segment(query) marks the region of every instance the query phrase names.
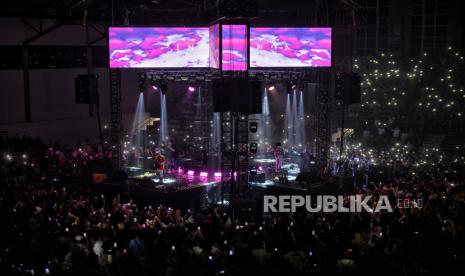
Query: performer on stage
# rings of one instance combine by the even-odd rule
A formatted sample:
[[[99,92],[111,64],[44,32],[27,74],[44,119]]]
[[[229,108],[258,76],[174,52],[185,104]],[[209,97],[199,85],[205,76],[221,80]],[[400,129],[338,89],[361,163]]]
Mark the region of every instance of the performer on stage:
[[[168,141],[165,153],[168,160],[168,172],[173,171],[171,170],[176,170],[176,162],[177,156],[176,145],[174,144],[170,141]]]
[[[160,184],[161,183],[163,183],[163,176],[165,165],[165,157],[161,152],[160,150],[157,150],[155,155],[154,162],[154,168],[159,179]]]
[[[274,152],[273,152],[275,159],[275,172],[278,173],[281,171],[282,162],[283,154],[283,149],[281,145],[281,143],[276,143],[275,146]]]

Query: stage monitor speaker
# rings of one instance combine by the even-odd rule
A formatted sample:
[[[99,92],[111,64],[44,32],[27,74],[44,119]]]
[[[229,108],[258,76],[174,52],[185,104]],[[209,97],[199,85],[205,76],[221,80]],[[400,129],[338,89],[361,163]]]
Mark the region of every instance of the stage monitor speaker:
[[[360,75],[355,73],[352,73],[347,75],[345,83],[346,87],[345,91],[349,91],[345,95],[344,99],[347,105],[348,104],[356,104],[361,102],[361,84],[360,86],[361,79]]]
[[[336,73],[335,76],[335,87],[334,96],[336,101],[342,101],[344,96],[343,96],[345,91],[344,78],[344,74],[342,73]]]
[[[360,86],[361,78],[359,74],[355,73],[337,73],[335,77],[335,101],[341,101],[343,100],[345,104],[355,104],[361,102],[361,90]]]
[[[214,80],[212,85],[213,93],[214,112],[239,112],[251,114],[261,113],[262,109],[261,84],[259,81],[249,81],[243,78],[224,78],[220,79]]]
[[[86,104],[95,103],[97,99],[98,83],[98,75],[92,74],[85,75],[79,75],[75,80],[75,103],[84,103]]]

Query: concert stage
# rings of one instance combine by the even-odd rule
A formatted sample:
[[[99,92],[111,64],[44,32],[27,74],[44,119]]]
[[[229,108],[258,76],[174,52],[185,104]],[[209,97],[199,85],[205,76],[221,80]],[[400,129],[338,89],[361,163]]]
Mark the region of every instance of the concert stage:
[[[154,171],[141,169],[136,167],[130,167],[126,169],[130,177],[125,181],[117,183],[113,182],[107,182],[101,185],[96,185],[95,188],[103,193],[114,195],[118,193],[137,200],[147,205],[162,204],[186,209],[203,208],[212,204],[222,204],[222,198],[227,205],[231,190],[229,173],[214,172],[214,169],[202,168],[179,169],[165,174],[162,183]],[[236,176],[235,191],[251,201],[261,202],[263,195],[298,194],[303,195],[329,194],[337,193],[337,183],[333,180],[298,181],[298,176],[300,172],[299,167],[288,158],[282,166],[282,174],[278,176],[270,172],[274,164],[274,159],[268,158],[256,158],[250,163],[257,167],[257,175],[253,176],[249,172]]]
[[[163,181],[161,182],[155,171],[132,166],[126,167],[126,171],[131,179],[145,187],[149,187],[159,192],[168,193],[176,192],[195,188],[208,186],[229,182],[231,177],[231,172],[223,172],[218,169],[198,166],[184,167],[179,167],[175,170],[170,170],[164,174]],[[263,186],[292,184],[291,186],[295,186],[296,179],[300,172],[299,166],[295,160],[290,159],[286,159],[279,174],[274,172],[274,166],[275,160],[272,158],[260,157],[251,159],[251,164],[248,171],[242,172],[239,177],[235,172],[235,178],[236,182],[247,183],[245,184]]]

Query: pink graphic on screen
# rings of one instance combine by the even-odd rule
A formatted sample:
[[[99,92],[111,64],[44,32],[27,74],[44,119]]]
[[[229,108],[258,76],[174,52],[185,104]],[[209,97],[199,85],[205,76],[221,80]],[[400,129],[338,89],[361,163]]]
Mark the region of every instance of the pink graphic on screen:
[[[250,28],[250,67],[331,67],[331,28]]]
[[[220,26],[221,25],[218,24],[210,26],[209,30],[210,34],[210,68],[220,69]]]
[[[160,27],[148,28],[114,27],[109,29],[109,40],[110,68],[127,68],[138,67],[145,68],[162,67],[171,68],[194,67],[209,67],[209,52],[210,48],[209,39],[209,28],[196,28],[188,27],[184,28],[172,27]]]
[[[222,71],[247,71],[247,49],[248,45],[247,40],[247,25],[222,25]]]

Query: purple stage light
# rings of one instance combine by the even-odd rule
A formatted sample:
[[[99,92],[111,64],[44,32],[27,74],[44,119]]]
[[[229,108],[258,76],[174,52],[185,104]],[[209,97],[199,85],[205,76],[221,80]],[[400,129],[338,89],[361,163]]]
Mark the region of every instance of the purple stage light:
[[[183,173],[183,169],[180,167],[179,166],[177,171],[180,175],[181,174]]]
[[[200,177],[207,177],[208,175],[208,173],[206,172],[200,172]]]
[[[263,167],[261,166],[259,166],[258,169],[258,171],[263,171]]]
[[[188,89],[189,92],[194,92],[195,91],[195,87],[191,86],[189,86]]]
[[[158,87],[154,85],[152,87],[156,92],[158,89]]]
[[[188,170],[187,174],[190,176],[194,176],[194,171],[192,170]]]
[[[214,175],[216,177],[221,177],[222,175],[222,173],[220,172],[215,172]]]

